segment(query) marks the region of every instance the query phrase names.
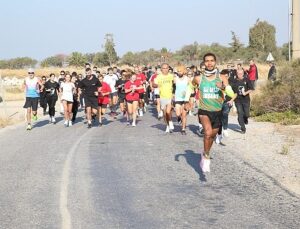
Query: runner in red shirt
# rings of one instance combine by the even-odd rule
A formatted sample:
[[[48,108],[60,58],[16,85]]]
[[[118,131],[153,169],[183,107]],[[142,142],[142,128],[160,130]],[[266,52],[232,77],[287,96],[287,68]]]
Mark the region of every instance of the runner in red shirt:
[[[133,119],[132,120],[132,126],[136,127],[136,119],[137,113],[136,115],[138,105],[139,97],[139,90],[143,88],[140,81],[138,80],[136,80],[136,74],[132,73],[128,73],[131,74],[130,79],[130,80],[125,83],[124,87],[126,95],[127,106],[128,112],[128,121],[127,123],[129,126],[130,122],[129,120]]]
[[[144,85],[146,84],[147,80],[147,79],[145,75],[142,71],[143,70],[142,67],[135,67],[134,70],[136,75],[136,79],[141,82],[139,83],[144,87],[140,87],[142,88],[138,90],[139,96],[139,116],[143,116],[145,101],[144,103],[145,97],[145,89]]]
[[[98,105],[99,121],[99,125],[101,128],[102,124],[102,117],[105,113],[107,106],[110,102],[110,96],[111,90],[110,85],[104,82],[103,79],[104,78],[101,74],[99,77],[99,80],[102,85],[102,86],[98,88]]]

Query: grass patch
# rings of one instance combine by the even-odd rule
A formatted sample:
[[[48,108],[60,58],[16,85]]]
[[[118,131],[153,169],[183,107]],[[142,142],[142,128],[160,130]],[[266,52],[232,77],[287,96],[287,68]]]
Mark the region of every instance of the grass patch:
[[[259,116],[254,117],[255,121],[266,122],[279,123],[283,125],[300,125],[300,114],[290,111],[285,111],[287,112],[275,112],[263,114]]]

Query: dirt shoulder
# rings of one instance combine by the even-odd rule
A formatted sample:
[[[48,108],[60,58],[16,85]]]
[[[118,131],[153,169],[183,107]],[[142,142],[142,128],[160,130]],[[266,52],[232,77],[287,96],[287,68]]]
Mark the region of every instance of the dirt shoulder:
[[[250,121],[247,127],[247,133],[244,135],[239,132],[239,128],[237,124],[237,116],[231,116],[230,119],[230,132],[230,136],[223,139],[223,143],[229,147],[232,152],[238,157],[242,158],[247,163],[258,170],[266,174],[283,187],[291,192],[300,196],[300,125],[294,126],[284,126],[271,123]]]

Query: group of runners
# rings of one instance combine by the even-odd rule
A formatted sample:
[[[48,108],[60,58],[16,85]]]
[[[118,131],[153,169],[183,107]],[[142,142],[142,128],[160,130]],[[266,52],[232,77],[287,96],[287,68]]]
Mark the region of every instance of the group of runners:
[[[42,77],[42,81],[35,77],[33,69],[29,69],[28,76],[23,83],[26,89],[26,101],[24,106],[27,110],[27,130],[32,130],[31,119],[37,120],[37,110],[39,100],[45,112],[45,103],[49,107],[49,122],[55,124],[55,108],[57,100],[60,100],[64,117],[64,125],[69,128],[75,122],[79,106],[85,110],[88,129],[95,125],[102,126],[108,114],[113,119],[120,117],[126,117],[127,125],[136,126],[138,116],[142,117],[146,111],[149,104],[153,103],[156,107],[158,120],[163,118],[166,126],[166,133],[172,133],[175,127],[172,120],[173,110],[175,110],[176,119],[181,126],[181,134],[186,135],[187,116],[193,113],[195,106],[198,110],[199,132],[204,135],[204,148],[201,154],[200,166],[203,172],[210,172],[210,152],[213,142],[220,143],[222,135],[228,137],[228,115],[234,102],[238,112],[238,121],[241,127],[241,133],[245,133],[248,122],[250,99],[249,95],[254,89],[254,84],[249,78],[247,73],[241,67],[233,70],[230,66],[221,71],[216,67],[217,59],[213,53],[206,53],[199,69],[195,66],[189,67],[181,65],[173,69],[166,62],[157,67],[141,67],[137,66],[132,69],[126,69],[120,70],[116,67],[107,69],[107,74],[103,75],[95,67],[91,68],[90,64],[86,64],[84,76],[79,74],[62,71],[57,78],[54,73],[50,74],[49,79]],[[106,112],[108,107],[111,112]]]

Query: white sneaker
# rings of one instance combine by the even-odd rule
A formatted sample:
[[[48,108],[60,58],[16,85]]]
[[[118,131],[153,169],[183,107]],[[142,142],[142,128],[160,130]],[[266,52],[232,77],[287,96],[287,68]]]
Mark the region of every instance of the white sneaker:
[[[222,135],[217,134],[216,137],[215,142],[216,144],[220,144],[222,139]]]
[[[68,123],[67,119],[64,123],[64,126],[67,127],[68,127]]]
[[[52,123],[55,124],[56,122],[56,120],[54,116],[52,116]]]
[[[170,129],[168,125],[167,124],[166,131],[164,132],[169,133],[170,133]]]
[[[132,126],[135,127],[136,127],[136,123],[134,122],[132,122]]]
[[[69,127],[72,126],[72,121],[69,121],[68,124]]]
[[[204,159],[203,172],[210,172],[210,159],[205,159],[207,158]]]
[[[163,113],[162,109],[159,113],[159,116],[160,118],[163,117]]]
[[[223,128],[223,136],[227,138],[228,136],[229,138],[229,133],[227,129],[225,131]]]
[[[49,123],[52,123],[52,116],[50,116],[49,121]]]
[[[143,110],[141,108],[139,111],[139,116],[142,117],[143,115]]]
[[[172,121],[169,121],[169,126],[170,130],[174,130],[174,125]]]

